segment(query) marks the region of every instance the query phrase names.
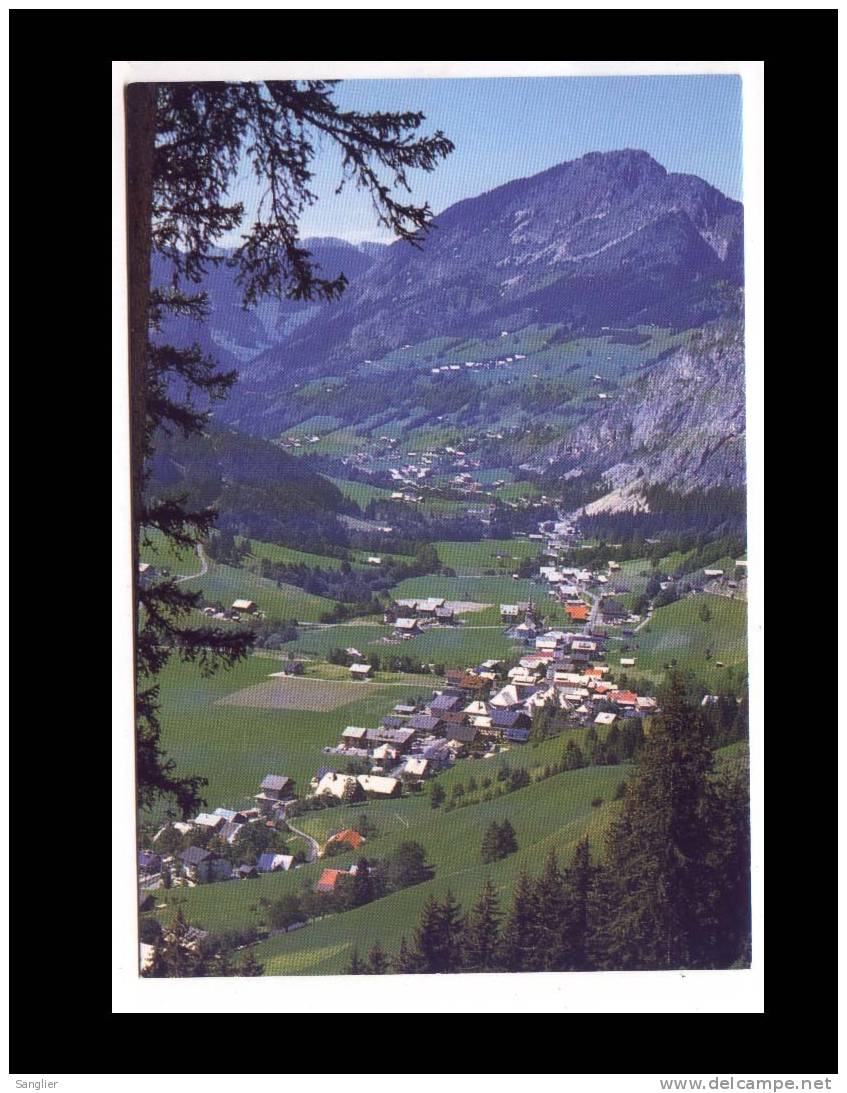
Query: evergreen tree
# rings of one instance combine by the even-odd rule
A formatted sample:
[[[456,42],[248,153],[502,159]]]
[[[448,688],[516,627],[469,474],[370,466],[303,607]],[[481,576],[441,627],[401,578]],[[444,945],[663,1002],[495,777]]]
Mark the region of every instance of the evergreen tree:
[[[431,807],[434,809],[439,808],[445,799],[446,795],[444,788],[439,782],[433,782],[430,794]]]
[[[431,877],[433,871],[426,861],[426,851],[420,844],[414,841],[406,841],[399,846],[394,856],[389,862],[387,869],[387,880],[389,889],[394,891],[421,883]]]
[[[443,948],[443,938],[441,924],[441,911],[440,906],[434,896],[430,895],[423,907],[419,924],[413,936],[411,953],[413,962],[417,964],[417,970],[429,973],[441,970],[441,955]]]
[[[590,856],[589,840],[585,837],[577,844],[572,862],[563,874],[563,928],[561,934],[561,941],[559,970],[585,971],[589,966],[589,918],[595,873]]]
[[[478,972],[496,970],[500,928],[501,914],[497,891],[488,877],[484,886],[466,921],[462,939],[462,946],[464,957],[464,965],[467,970]]]
[[[579,769],[585,766],[585,759],[582,750],[575,741],[569,740],[564,750],[562,760],[565,770],[568,771]]]
[[[352,880],[351,905],[355,908],[371,902],[374,898],[374,889],[370,866],[364,857],[358,860],[356,873]]]
[[[363,965],[359,957],[358,948],[354,946],[350,961],[346,971],[346,975],[355,975],[364,974]]]
[[[653,721],[651,732],[640,754],[638,772],[631,781],[619,816],[608,829],[602,882],[598,889],[597,957],[603,968],[677,969],[711,966],[710,942],[715,930],[714,817],[715,790],[710,778],[712,758],[697,709],[689,703],[684,682],[674,673],[660,701],[661,712]]]
[[[226,262],[233,266],[247,306],[269,294],[301,300],[334,300],[345,290],[346,277],[324,278],[297,235],[301,211],[315,200],[309,167],[321,135],[341,151],[343,178],[371,192],[378,221],[400,238],[417,244],[429,226],[431,209],[397,201],[391,189],[408,190],[408,170],[432,171],[454,148],[440,130],[429,137],[415,137],[424,114],[344,111],[333,101],[335,81],[267,81],[263,83],[132,83],[126,89],[130,404],[130,454],[137,675],[136,781],[139,807],[150,808],[159,797],[173,797],[184,816],[198,808],[206,778],[178,775],[160,740],[158,674],[173,651],[209,672],[243,658],[253,641],[251,632],[186,625],[186,617],[199,601],[200,593],[185,592],[172,578],[142,585],[138,572],[141,539],[155,528],[173,545],[192,548],[214,525],[212,509],[189,510],[185,497],[157,497],[150,492],[150,467],[159,435],[177,430],[187,437],[203,431],[214,402],[224,397],[236,379],[235,372],[222,372],[196,345],[185,350],[152,341],[168,317],[203,321],[207,315],[206,295],[190,291],[209,269]],[[216,248],[221,237],[241,226],[246,210],[228,196],[245,154],[267,186],[267,199],[231,257]],[[163,286],[151,287],[152,257],[171,266],[172,276]]]
[[[499,826],[496,821],[492,821],[487,827],[483,837],[481,852],[483,862],[488,864],[497,860],[500,856],[499,850],[500,838],[500,833]]]
[[[497,837],[498,857],[502,858],[517,851],[518,845],[515,832],[513,826],[507,818],[500,824]]]
[[[716,913],[711,948],[713,956],[711,965],[718,968],[749,966],[751,951],[750,817],[749,776],[746,770],[743,775],[731,775],[718,779],[715,784],[716,795],[713,828],[715,835],[713,851],[713,896]]]
[[[566,912],[562,874],[559,869],[555,851],[551,849],[546,860],[544,868],[535,886],[535,899],[537,919],[533,933],[533,965],[544,970],[560,969],[563,961],[562,942]]]
[[[554,712],[552,706],[547,705],[536,711],[533,717],[530,734],[530,742],[534,745],[543,742],[552,732],[553,728]]]
[[[602,765],[602,761],[604,757],[602,744],[596,730],[593,726],[588,729],[585,739],[585,749],[586,761],[589,766]]]
[[[393,971],[397,974],[414,974],[422,970],[420,957],[407,944],[405,936],[402,936],[398,953],[393,962]]]
[[[375,974],[377,975],[386,974],[388,970],[388,960],[384,951],[378,942],[371,947],[368,957],[367,968],[367,974]]]
[[[191,944],[188,932],[190,928],[185,919],[182,908],[178,907],[176,914],[169,928],[164,931],[161,943],[155,947],[152,961],[147,974],[152,977],[194,977],[204,975],[206,971],[204,958],[195,945]]]
[[[511,909],[502,933],[497,963],[506,971],[535,971],[537,909],[534,886],[528,874],[523,870],[518,879]]]
[[[621,756],[626,760],[634,758],[643,744],[644,740],[644,733],[640,718],[630,718],[625,721],[620,733],[619,747]]]

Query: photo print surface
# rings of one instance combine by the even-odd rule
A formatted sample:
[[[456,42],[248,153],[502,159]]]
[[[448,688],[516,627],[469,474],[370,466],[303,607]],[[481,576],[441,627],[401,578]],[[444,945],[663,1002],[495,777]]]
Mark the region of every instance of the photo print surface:
[[[133,83],[126,86],[129,348],[135,580],[137,857],[139,974],[144,977],[369,975],[747,969],[751,963],[742,137],[742,78],[731,75],[593,76]]]

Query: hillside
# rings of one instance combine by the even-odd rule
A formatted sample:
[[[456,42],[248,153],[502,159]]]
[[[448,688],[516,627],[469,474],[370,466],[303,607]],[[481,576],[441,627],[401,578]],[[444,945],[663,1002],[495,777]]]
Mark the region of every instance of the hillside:
[[[561,442],[552,445],[526,466],[530,469],[603,475],[615,495],[611,508],[637,510],[644,502],[637,488],[638,481],[673,485],[676,490],[742,485],[745,479],[744,452],[745,425],[743,349],[743,331],[740,322],[729,320],[705,326],[687,345],[683,345],[620,391],[619,398],[599,407]],[[604,511],[603,500],[589,507],[589,511]]]
[[[205,435],[188,439],[163,436],[157,439],[155,454],[151,462],[150,492],[160,495],[187,493],[189,506],[204,507],[214,505],[218,511],[217,527],[234,533],[271,541],[301,537],[303,541],[322,535],[340,543],[347,538],[338,516],[355,508],[335,485],[271,443],[213,425]]]
[[[241,432],[277,439],[295,433],[290,450],[329,458],[320,470],[342,478],[342,460],[386,435],[402,437],[412,449],[448,443],[472,452],[471,436],[502,434],[502,442],[484,439],[483,467],[561,479],[578,475],[603,487],[588,492],[604,512],[644,508],[639,482],[665,484],[682,491],[744,484],[743,450],[742,206],[697,177],[670,173],[645,152],[624,150],[591,154],[453,205],[440,215],[420,250],[401,242],[386,246],[317,238],[307,242],[327,275],[344,271],[350,283],[341,300],[330,305],[271,301],[245,312],[227,266],[216,267],[205,278],[211,315],[207,324],[172,323],[161,335],[182,342],[195,339],[224,366],[238,370],[239,381],[215,413]],[[367,469],[383,474],[374,484],[387,485],[388,464],[372,449]]]
[[[189,286],[189,291],[202,291],[207,295],[208,319],[202,323],[176,316],[166,318],[157,340],[182,347],[196,343],[226,368],[236,368],[245,376],[249,375],[249,363],[265,351],[279,345],[300,325],[322,308],[320,304],[302,301],[266,299],[248,310],[243,307],[243,291],[235,282],[235,271],[226,264],[232,250],[218,249],[215,254],[225,261],[209,265],[200,286]],[[371,267],[382,248],[377,244],[367,244],[357,247],[341,239],[316,237],[303,241],[322,275],[331,278],[343,272],[351,285]],[[159,255],[153,254],[152,282],[160,286],[166,284],[171,275],[171,266]]]
[[[259,356],[250,375],[265,371],[263,388],[271,393],[296,362],[297,373],[342,372],[359,359],[376,357],[405,342],[414,343],[438,335],[492,335],[502,327],[513,331],[534,322],[558,322],[573,330],[592,330],[605,324],[647,322],[693,327],[721,312],[711,291],[717,281],[741,282],[742,207],[699,179],[670,173],[643,151],[594,153],[453,205],[439,216],[422,250],[399,243],[391,245],[333,308],[306,322],[282,345]]]

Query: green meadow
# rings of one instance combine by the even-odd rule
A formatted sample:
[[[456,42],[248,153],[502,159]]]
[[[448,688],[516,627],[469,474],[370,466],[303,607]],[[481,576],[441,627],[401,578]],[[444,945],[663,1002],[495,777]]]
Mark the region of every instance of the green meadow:
[[[139,550],[140,561],[149,563],[160,570],[167,569],[173,577],[199,572],[201,564],[195,550],[178,547],[156,529],[149,529],[145,534],[150,543],[141,542]]]
[[[648,624],[629,641],[631,651],[627,655],[636,657],[636,666],[631,670],[635,676],[650,675],[658,679],[664,674],[666,665],[675,659],[681,669],[693,671],[698,679],[715,694],[728,681],[727,668],[735,675],[747,676],[747,612],[745,602],[705,593],[694,597],[684,599],[656,610]],[[701,619],[700,612],[706,606],[712,617],[707,620]],[[711,649],[711,658],[706,660],[706,651]],[[724,668],[717,667],[717,661],[723,662]]]
[[[340,624],[303,632],[297,641],[286,644],[285,649],[297,654],[326,658],[332,648],[356,647],[365,657],[374,652],[381,658],[397,655],[419,659],[421,663],[443,663],[447,667],[470,667],[492,657],[504,659],[516,653],[518,646],[503,635],[499,622],[476,626],[472,622],[477,616],[470,614],[464,617],[470,621],[465,626],[432,628],[409,640],[399,642],[385,643],[380,639],[393,633],[390,625],[356,625]],[[435,684],[432,677],[421,676],[431,686]]]
[[[184,582],[182,587],[189,591],[202,591],[207,601],[219,601],[227,608],[237,599],[249,599],[255,601],[259,609],[271,620],[296,619],[302,621],[315,621],[335,605],[332,600],[310,594],[295,586],[285,584],[280,589],[274,581],[261,577],[248,570],[212,563],[206,575]]]
[[[175,761],[177,776],[201,774],[210,780],[203,793],[211,807],[247,807],[267,773],[285,773],[295,779],[299,794],[307,790],[308,782],[323,761],[322,747],[336,744],[348,724],[374,725],[398,703],[415,694],[431,694],[434,678],[423,676],[407,685],[366,683],[308,681],[309,696],[316,687],[325,709],[265,709],[252,705],[225,705],[218,700],[268,682],[270,675],[282,666],[271,658],[254,656],[229,669],[204,679],[195,664],[183,664],[173,658],[161,674],[162,746]]]
[[[486,539],[477,542],[437,541],[433,545],[437,551],[441,564],[456,571],[457,575],[483,575],[486,570],[494,569],[500,572],[508,572],[510,579],[512,571],[520,562],[540,555],[540,549],[543,544],[526,539],[490,540]]]
[[[442,896],[449,887],[465,904],[471,902],[489,875],[507,908],[521,867],[538,873],[549,850],[554,849],[567,862],[576,844],[586,833],[598,850],[603,830],[619,806],[612,801],[616,786],[628,774],[628,767],[589,768],[557,775],[509,794],[453,811],[432,810],[427,793],[396,800],[346,806],[298,817],[295,825],[323,841],[331,831],[354,823],[364,809],[377,830],[358,854],[342,854],[331,859],[332,866],[344,868],[363,854],[379,857],[392,853],[400,843],[413,838],[424,846],[436,875],[428,882],[389,896],[367,907],[317,920],[299,930],[273,937],[254,948],[255,955],[265,966],[265,974],[337,974],[343,972],[355,945],[365,950],[378,940],[389,951],[396,951],[402,935],[410,936],[427,895]],[[237,881],[155,893],[167,906],[155,913],[168,922],[179,904],[189,922],[214,930],[258,924],[262,918],[262,899],[272,900],[305,884],[314,884],[328,861],[319,861],[286,874],[277,874],[250,881]],[[483,864],[478,850],[487,823],[508,817],[516,830],[519,852],[496,864]],[[451,783],[474,774],[478,780],[493,769],[493,761],[461,763],[442,780],[449,793]],[[533,765],[526,748],[520,757],[510,754],[511,765]]]

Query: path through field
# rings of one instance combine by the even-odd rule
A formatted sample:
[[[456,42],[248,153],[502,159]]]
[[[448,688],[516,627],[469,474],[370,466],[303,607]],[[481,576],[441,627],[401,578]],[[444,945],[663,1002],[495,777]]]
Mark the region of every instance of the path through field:
[[[307,853],[307,862],[311,862],[315,861],[319,853],[319,843],[311,836],[295,827],[283,814],[286,823],[291,832],[303,838],[308,842],[310,849]]]
[[[209,565],[208,559],[203,548],[202,544],[198,543],[196,546],[197,553],[201,564],[201,570],[197,573],[179,577],[173,582],[176,584],[206,575],[208,571]]]

